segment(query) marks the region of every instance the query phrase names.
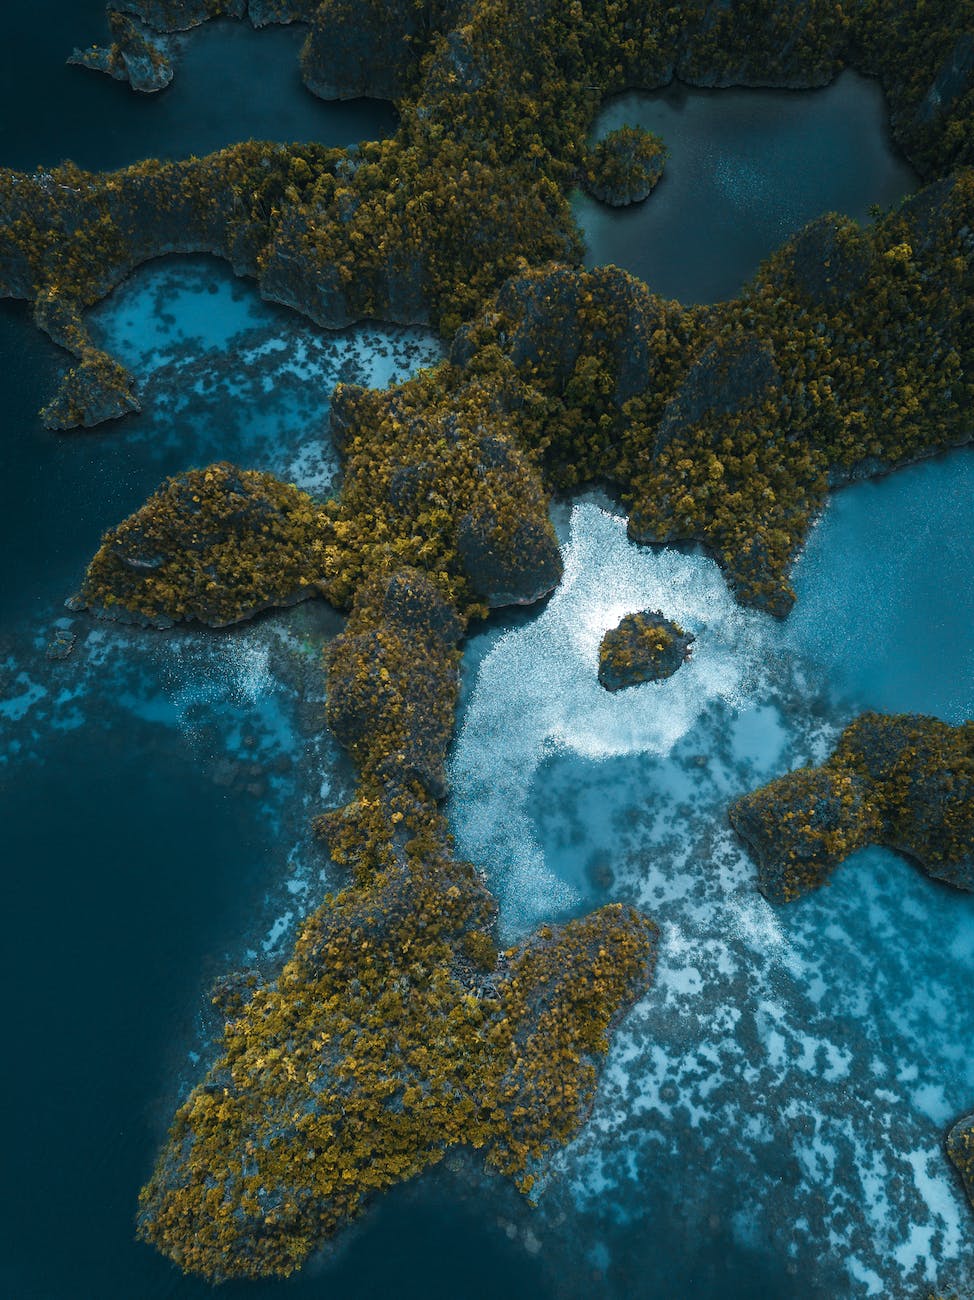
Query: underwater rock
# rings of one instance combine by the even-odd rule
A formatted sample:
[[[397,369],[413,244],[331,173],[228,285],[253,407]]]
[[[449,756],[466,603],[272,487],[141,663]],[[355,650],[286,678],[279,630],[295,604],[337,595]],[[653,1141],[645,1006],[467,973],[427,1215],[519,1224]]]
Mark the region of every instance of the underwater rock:
[[[204,470],[194,470],[169,478],[139,511],[107,534],[89,566],[75,608],[88,608],[107,617],[167,627],[179,620],[194,620],[216,627],[241,621],[264,609],[296,603],[315,592],[316,558],[327,530],[321,509],[303,492],[266,474],[243,470],[223,461]]]
[[[935,718],[918,715],[881,715],[867,712],[845,729],[830,759],[820,767],[796,770],[735,801],[729,809],[730,822],[757,859],[759,889],[773,902],[789,901],[821,885],[835,866],[861,847],[874,843],[896,851],[916,862],[927,875],[964,890],[974,890],[974,721],[954,727]]]
[[[668,150],[658,135],[639,127],[624,126],[611,132],[588,152],[582,174],[582,181],[587,191],[598,200],[614,207],[623,207],[645,200],[661,178]]]
[[[600,642],[598,678],[604,689],[613,692],[645,682],[660,681],[673,675],[689,657],[694,636],[686,633],[680,625],[666,618],[661,611],[644,611],[624,616],[616,628],[608,630]]]
[[[173,78],[174,71],[167,42],[120,11],[108,9],[108,20],[112,41],[111,47],[94,46],[84,51],[76,50],[66,62],[106,73],[117,80],[128,81],[134,90],[145,93],[155,93],[167,87]]]

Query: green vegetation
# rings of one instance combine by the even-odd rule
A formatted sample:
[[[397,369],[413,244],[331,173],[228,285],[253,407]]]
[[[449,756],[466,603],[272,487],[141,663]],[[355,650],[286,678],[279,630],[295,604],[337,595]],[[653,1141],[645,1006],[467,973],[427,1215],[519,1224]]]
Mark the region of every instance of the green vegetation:
[[[624,206],[644,200],[652,191],[661,177],[668,150],[659,136],[640,127],[624,126],[610,132],[587,153],[581,175],[582,184],[594,197],[613,206]]]
[[[691,645],[696,638],[688,636],[680,625],[665,618],[661,611],[644,611],[624,616],[617,627],[606,632],[601,641],[599,651],[599,681],[607,690],[614,691],[644,682],[661,680],[672,675],[689,656]]]
[[[183,618],[223,627],[271,606],[290,604],[312,593],[317,560],[324,546],[325,513],[304,492],[265,474],[224,463],[174,476],[135,514],[107,534],[90,565],[77,604],[120,618],[132,617],[166,627]]]
[[[435,805],[455,702],[458,619],[423,574],[403,570],[362,590],[345,631],[329,652],[329,717],[361,770],[356,803],[318,819],[334,860],[348,869],[352,884],[308,917],[280,977],[230,1007],[220,1057],[179,1111],[141,1203],[138,1231],[187,1270],[214,1279],[291,1272],[319,1242],[361,1211],[373,1194],[428,1167],[455,1143],[482,1149],[489,1164],[531,1191],[537,1158],[576,1131],[593,1103],[596,1062],[615,1018],[646,987],[654,960],[655,926],[633,910],[614,905],[561,927],[543,926],[526,944],[498,955],[493,936],[497,907],[474,868],[453,858],[444,820]]]
[[[792,603],[787,570],[830,487],[970,439],[974,282],[974,80],[968,55],[974,0],[814,0],[801,4],[647,0],[471,0],[249,0],[251,21],[307,20],[302,74],[321,94],[394,96],[401,122],[393,138],[345,150],[249,143],[180,163],[145,162],[105,176],[75,168],[0,173],[0,293],[32,301],[37,324],[79,360],[45,415],[55,428],[93,424],[136,407],[131,375],[92,345],[82,314],[141,263],[167,252],[211,251],[258,280],[262,293],[332,327],[366,317],[433,324],[454,341],[450,362],[384,394],[339,387],[331,424],[346,469],[340,498],[323,506],[273,478],[220,465],[178,476],[107,538],[87,573],[84,601],[158,623],[189,617],[220,625],[316,590],[352,615],[328,656],[329,718],[361,772],[356,801],[317,822],[351,884],[310,915],[279,978],[221,1000],[228,1018],[218,1061],[180,1110],[141,1203],[140,1232],[186,1269],[214,1278],[288,1272],[380,1190],[429,1166],[452,1144],[472,1144],[529,1190],[535,1160],[585,1119],[610,1025],[651,977],[653,924],[627,908],[609,907],[497,955],[495,905],[474,868],[454,860],[438,802],[456,699],[457,644],[471,616],[545,594],[561,574],[545,494],[603,478],[623,495],[637,539],[700,539],[719,558],[739,598],[783,615]],[[740,298],[707,310],[666,302],[614,267],[585,273],[567,194],[593,160],[586,134],[605,95],[680,78],[695,84],[821,85],[846,63],[883,77],[895,135],[931,185],[864,231],[840,217],[821,219],[771,259]],[[734,822],[763,855],[761,884],[774,898],[799,895],[862,842],[879,841],[914,855],[931,873],[971,887],[971,727],[866,715],[823,768],[794,774],[734,805]],[[127,6],[155,30],[183,29],[216,14],[244,17],[244,0],[146,0]]]
[[[730,805],[730,821],[757,858],[761,891],[774,902],[790,901],[821,885],[835,866],[862,846],[875,843],[898,851],[917,863],[930,876],[964,890],[974,890],[974,721],[953,727],[937,719],[916,715],[883,716],[867,712],[845,729],[832,756],[823,766],[793,771]]]

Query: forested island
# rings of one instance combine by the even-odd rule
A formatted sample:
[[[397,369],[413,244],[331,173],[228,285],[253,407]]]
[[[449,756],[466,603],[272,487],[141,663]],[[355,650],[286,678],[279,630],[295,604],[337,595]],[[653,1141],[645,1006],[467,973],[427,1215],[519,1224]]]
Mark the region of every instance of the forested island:
[[[619,493],[635,543],[700,543],[717,559],[737,600],[783,620],[795,602],[790,569],[832,490],[970,442],[974,324],[974,3],[869,0],[840,4],[521,0],[135,0],[109,12],[111,45],[77,54],[80,62],[155,93],[180,74],[170,36],[214,17],[309,25],[300,69],[308,88],[326,99],[366,95],[396,101],[400,125],[389,139],[346,150],[247,142],[205,157],[92,174],[70,164],[33,173],[0,171],[0,294],[29,301],[36,324],[75,359],[42,416],[50,429],[87,429],[139,408],[139,379],[94,342],[83,314],[143,263],[172,251],[213,253],[258,282],[261,294],[333,329],[366,319],[433,325],[450,347],[446,361],[387,391],[339,384],[329,417],[343,472],[339,495],[323,503],[278,478],[223,462],[175,476],[102,540],[72,608],[148,626],[229,626],[267,609],[322,598],[349,617],[325,658],[328,724],[354,760],[359,788],[347,807],[323,810],[315,826],[349,884],[317,902],[280,974],[230,1003],[216,1058],[178,1113],[140,1203],[137,1231],[187,1271],[213,1279],[290,1273],[388,1187],[438,1161],[450,1146],[472,1146],[530,1193],[542,1155],[577,1132],[590,1111],[609,1034],[651,983],[659,935],[651,917],[615,903],[500,948],[496,904],[477,869],[455,857],[442,807],[458,693],[459,647],[473,624],[497,608],[535,604],[558,586],[563,563],[548,510],[553,496],[598,481]],[[894,137],[924,181],[919,191],[866,226],[827,214],[787,241],[734,300],[685,308],[613,266],[586,271],[568,197],[579,183],[609,204],[644,200],[660,177],[666,142],[628,137],[593,151],[588,128],[607,95],[668,85],[822,87],[847,65],[881,79]],[[887,843],[954,885],[972,888],[971,733],[931,719],[865,717],[850,727],[825,765],[788,775],[734,805],[730,817],[759,857],[759,886],[777,902],[803,894],[861,844]],[[633,680],[636,691],[677,670],[694,638],[671,624],[679,661]],[[949,1150],[971,1187],[965,1132],[954,1129]]]

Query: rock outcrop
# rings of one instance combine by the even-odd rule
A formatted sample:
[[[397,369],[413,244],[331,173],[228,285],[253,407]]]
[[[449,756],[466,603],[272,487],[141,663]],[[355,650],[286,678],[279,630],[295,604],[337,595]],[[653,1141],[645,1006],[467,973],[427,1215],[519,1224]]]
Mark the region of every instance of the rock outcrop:
[[[586,189],[598,200],[614,207],[623,207],[645,200],[661,178],[668,151],[662,140],[653,133],[637,127],[625,126],[611,132],[588,152],[581,178]]]
[[[74,608],[86,608],[115,619],[165,627],[184,619],[218,627],[241,621],[266,608],[290,605],[314,593],[317,561],[328,531],[322,511],[305,493],[266,474],[241,470],[227,462],[171,477],[139,511],[107,534],[90,565]]]
[[[600,643],[598,677],[603,688],[612,692],[643,683],[661,681],[673,675],[688,660],[695,637],[686,633],[680,625],[666,618],[661,611],[645,611],[624,616],[617,627],[607,631]]]
[[[134,90],[145,93],[155,93],[167,87],[172,80],[174,71],[168,42],[124,13],[109,8],[108,21],[112,42],[108,47],[94,46],[84,50],[76,50],[67,63],[103,72],[118,80],[128,81]]]
[[[795,770],[733,803],[729,811],[731,823],[757,859],[759,889],[774,903],[792,900],[824,883],[833,868],[858,849],[872,843],[893,849],[916,863],[928,875],[963,890],[974,891],[974,721],[956,727],[923,715],[883,715],[866,713],[844,731],[831,758],[821,767]]]

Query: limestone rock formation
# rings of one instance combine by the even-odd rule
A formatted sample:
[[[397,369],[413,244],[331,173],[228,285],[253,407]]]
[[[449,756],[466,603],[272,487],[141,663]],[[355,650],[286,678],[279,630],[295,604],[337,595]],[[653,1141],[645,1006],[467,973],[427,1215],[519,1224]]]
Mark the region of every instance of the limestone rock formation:
[[[757,859],[759,888],[772,901],[785,902],[821,885],[835,866],[862,846],[875,843],[904,854],[930,876],[963,890],[974,890],[974,721],[954,727],[935,718],[918,715],[882,715],[867,712],[845,729],[831,758],[820,767],[796,770],[737,800],[729,809],[731,823]]]
[[[602,687],[611,692],[646,682],[661,681],[673,675],[689,657],[694,635],[686,633],[680,625],[666,618],[661,611],[645,611],[626,615],[616,627],[606,632],[600,645],[598,677]]]
[[[582,175],[583,186],[597,199],[613,207],[623,207],[645,200],[661,178],[668,151],[660,137],[642,128],[625,126],[611,132],[588,151]]]
[[[87,608],[116,619],[166,627],[180,620],[193,620],[217,627],[237,622],[267,608],[292,604],[314,593],[316,565],[326,531],[324,515],[307,494],[266,474],[241,470],[227,462],[192,471],[169,478],[141,509],[106,535],[88,570],[74,608]]]

